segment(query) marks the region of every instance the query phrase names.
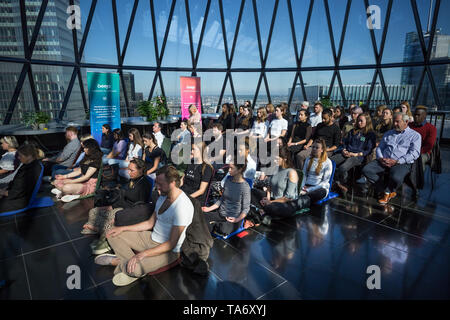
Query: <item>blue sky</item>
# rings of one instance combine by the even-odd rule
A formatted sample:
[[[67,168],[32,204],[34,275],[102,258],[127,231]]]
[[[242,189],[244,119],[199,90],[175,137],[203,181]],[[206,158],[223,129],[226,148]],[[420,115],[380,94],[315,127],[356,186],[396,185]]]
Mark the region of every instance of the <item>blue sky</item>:
[[[84,56],[85,62],[112,64],[117,64],[111,1],[99,0],[87,42]],[[340,65],[367,64],[375,63],[369,31],[366,26],[364,0],[354,0],[352,5]],[[140,1],[124,62],[125,65],[156,66],[153,39],[152,25],[148,0]],[[310,28],[305,46],[302,66],[333,66],[333,60],[323,1],[315,1]],[[406,32],[416,31],[410,1],[405,0],[395,0],[393,6],[383,59],[382,63],[399,62],[403,61],[403,52]],[[296,67],[295,56],[286,0],[280,0],[272,39],[267,61],[267,67]],[[192,67],[188,35],[184,1],[178,0],[175,10],[162,64],[163,66]],[[224,44],[217,0],[212,0],[199,60],[198,67],[226,67]],[[232,66],[236,68],[245,67],[260,67],[260,63],[252,1],[247,0],[244,10]],[[256,0],[262,43],[263,54],[265,51],[275,0]],[[240,0],[223,0],[228,46],[230,52],[234,36]],[[309,1],[292,0],[292,4],[298,50],[301,48]],[[196,51],[207,0],[190,0],[190,10],[195,53]],[[345,10],[346,0],[329,0],[335,44],[337,50],[339,44]],[[158,46],[161,47],[172,0],[157,0],[155,4],[156,25]],[[293,81],[295,73],[278,72],[267,74],[272,94],[286,95]],[[236,94],[254,94],[259,74],[243,74],[235,73],[233,77]],[[128,22],[132,11],[133,1],[117,0],[120,41],[122,46],[125,38]],[[202,94],[219,94],[225,74],[202,73]],[[349,71],[341,73],[343,84],[364,84],[372,80],[373,70]],[[148,94],[155,72],[139,71],[131,71],[135,74],[136,90]],[[167,95],[176,95],[179,91],[179,77],[190,73],[164,72],[163,77]],[[307,84],[329,84],[333,72],[306,72],[302,75]],[[378,5],[381,10],[381,29],[374,32],[379,47],[388,0],[370,0],[370,4]],[[438,25],[444,33],[450,34],[449,22],[443,19],[443,12],[450,12],[450,1],[442,1]],[[429,0],[417,0],[423,30],[426,28]],[[386,70],[386,83],[399,83],[401,69]],[[82,18],[83,29],[87,18],[91,0],[81,0]]]

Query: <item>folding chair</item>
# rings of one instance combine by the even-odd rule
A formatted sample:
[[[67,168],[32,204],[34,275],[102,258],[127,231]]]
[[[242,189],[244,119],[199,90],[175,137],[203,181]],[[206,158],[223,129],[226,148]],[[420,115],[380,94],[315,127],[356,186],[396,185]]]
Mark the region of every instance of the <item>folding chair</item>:
[[[23,212],[30,209],[37,208],[41,208],[53,206],[54,204],[53,200],[49,197],[43,197],[37,198],[37,194],[40,188],[42,181],[43,174],[44,170],[42,163],[40,163],[41,169],[41,171],[39,177],[33,190],[33,192],[29,203],[27,207],[20,209],[12,211],[0,213],[0,217],[8,216]]]

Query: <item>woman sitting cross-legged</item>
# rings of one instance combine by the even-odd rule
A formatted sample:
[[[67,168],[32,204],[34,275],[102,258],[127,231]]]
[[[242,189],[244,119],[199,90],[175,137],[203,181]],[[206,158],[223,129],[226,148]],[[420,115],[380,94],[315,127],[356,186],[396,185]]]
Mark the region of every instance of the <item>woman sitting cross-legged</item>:
[[[119,189],[109,190],[103,193],[103,189],[100,194],[103,194],[102,201],[96,202],[97,206],[89,211],[89,220],[83,227],[82,234],[94,234],[98,233],[101,235],[98,241],[92,244],[93,254],[102,254],[109,251],[110,248],[106,240],[106,232],[114,226],[134,225],[148,219],[153,211],[154,205],[148,202],[151,191],[151,184],[145,176],[145,162],[140,159],[134,159],[129,162],[128,168],[130,179],[129,183]]]
[[[286,146],[279,148],[279,155],[275,160],[278,167],[278,171],[270,177],[269,186],[266,190],[252,189],[252,204],[262,210],[259,210],[260,215],[272,217],[283,218],[293,216],[297,210],[298,184],[298,175],[296,171],[292,166],[291,155]],[[259,222],[257,218],[255,219],[251,219],[254,224],[258,224]],[[269,218],[264,218],[264,223],[267,223]]]
[[[43,157],[43,152],[35,147],[33,144],[25,144],[21,146],[17,150],[19,160],[23,164],[18,170],[13,180],[9,183],[7,188],[3,189],[0,189],[0,213],[22,209],[28,206],[32,196],[33,191],[41,173],[41,166],[38,159]]]
[[[92,194],[95,190],[98,176],[98,172],[101,166],[103,154],[96,140],[94,139],[87,139],[83,144],[85,156],[81,162],[79,168],[75,168],[73,172],[65,175],[56,175],[53,184],[56,188],[52,189],[52,193],[53,193],[64,202],[69,202],[85,195]]]
[[[180,189],[193,198],[196,198],[202,205],[205,201],[209,183],[213,175],[213,168],[211,164],[205,162],[205,160],[203,157],[206,147],[204,142],[199,143],[192,143],[191,148],[191,158],[192,162],[186,168],[183,176],[182,176]]]
[[[330,158],[336,163],[335,183],[344,193],[349,190],[345,184],[347,181],[348,173],[352,168],[362,164],[364,160],[364,158],[370,154],[375,146],[376,140],[376,136],[373,130],[370,114],[364,113],[358,116],[355,124],[355,128],[351,130],[343,140],[343,151],[334,155]]]
[[[206,213],[205,218],[210,232],[214,231],[216,234],[223,235],[227,235],[238,229],[242,221],[247,215],[250,209],[251,192],[250,187],[246,180],[243,178],[243,174],[246,168],[246,164],[237,164],[234,162],[230,163],[229,171],[231,178],[226,180],[224,187],[224,191],[221,198],[213,205],[209,207],[202,207],[202,211]]]
[[[152,132],[148,132],[143,135],[143,140],[145,148],[143,155],[143,159],[146,163],[146,174],[150,177],[155,180],[156,178],[156,173],[157,169],[161,168],[165,164],[166,160],[164,151],[158,147],[157,141],[155,137]]]
[[[139,132],[136,128],[132,128],[128,131],[130,144],[129,143],[127,156],[125,160],[121,160],[111,159],[107,162],[110,164],[118,163],[120,169],[118,174],[128,180],[130,179],[128,172],[128,166],[131,160],[135,158],[142,159],[142,155],[143,151],[142,150],[144,145],[141,136]]]
[[[306,159],[303,169],[303,178],[300,192],[300,196],[297,202],[298,206],[298,210],[305,208],[308,205],[316,202],[324,198],[328,195],[331,186],[329,183],[332,173],[332,162],[328,157],[326,149],[327,149],[325,141],[320,138],[314,141],[312,148],[310,157]]]

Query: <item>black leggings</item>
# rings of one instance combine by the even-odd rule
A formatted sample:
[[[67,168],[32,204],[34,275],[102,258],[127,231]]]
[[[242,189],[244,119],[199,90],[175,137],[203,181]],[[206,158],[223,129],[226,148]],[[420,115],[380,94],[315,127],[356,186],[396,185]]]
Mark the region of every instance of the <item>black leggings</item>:
[[[243,221],[241,221],[234,223],[228,222],[225,217],[224,217],[220,215],[218,210],[215,210],[204,214],[204,216],[208,226],[209,232],[213,232],[213,229],[219,233],[227,235],[233,232],[238,229],[242,222]]]
[[[293,200],[283,203],[275,202],[263,207],[261,206],[260,201],[266,196],[266,192],[256,189],[252,189],[252,194],[251,203],[255,206],[259,208],[264,209],[265,214],[267,214],[273,217],[285,218],[293,216],[298,210],[306,208],[313,204],[322,199],[326,196],[326,191],[323,187],[318,189],[301,196],[297,200]]]

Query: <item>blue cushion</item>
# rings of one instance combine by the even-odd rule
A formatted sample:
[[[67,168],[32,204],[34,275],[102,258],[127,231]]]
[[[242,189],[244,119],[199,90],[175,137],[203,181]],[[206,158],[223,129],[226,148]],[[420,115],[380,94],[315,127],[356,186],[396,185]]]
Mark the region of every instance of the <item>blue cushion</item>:
[[[329,191],[328,195],[324,198],[316,202],[317,205],[319,205],[339,196],[337,193]],[[336,164],[333,160],[329,160],[332,162],[332,173],[329,182],[330,188],[330,190],[333,182],[336,165]]]
[[[212,236],[215,236],[213,237],[225,240],[228,239],[233,236],[240,233],[241,232],[245,230],[244,225],[245,218],[243,219],[242,219],[241,223],[238,229],[235,231],[225,236],[221,236],[216,234],[213,232],[212,231]]]

